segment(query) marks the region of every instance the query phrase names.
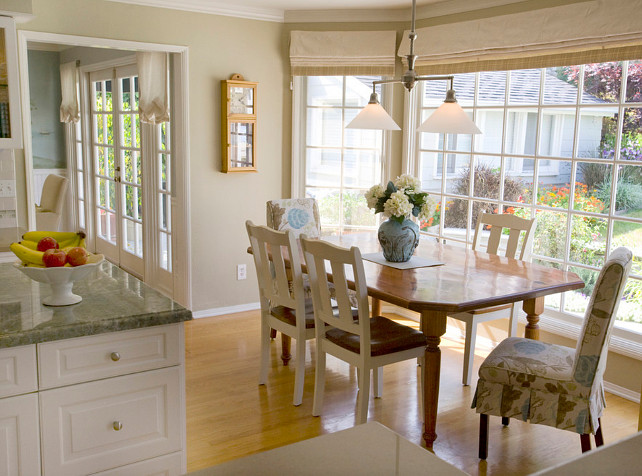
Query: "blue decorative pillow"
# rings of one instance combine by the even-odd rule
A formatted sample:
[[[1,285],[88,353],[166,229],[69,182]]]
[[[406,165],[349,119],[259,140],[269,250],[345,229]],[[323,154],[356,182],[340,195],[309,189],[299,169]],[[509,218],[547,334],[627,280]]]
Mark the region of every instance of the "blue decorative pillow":
[[[310,218],[309,214],[304,210],[298,208],[294,208],[289,210],[287,218],[288,222],[292,228],[297,229],[301,229],[309,222]]]

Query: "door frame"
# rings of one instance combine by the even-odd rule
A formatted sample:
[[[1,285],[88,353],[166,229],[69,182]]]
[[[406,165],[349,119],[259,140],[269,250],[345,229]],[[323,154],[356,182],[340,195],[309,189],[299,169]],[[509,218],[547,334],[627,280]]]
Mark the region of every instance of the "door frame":
[[[33,197],[33,155],[31,141],[31,122],[28,62],[28,50],[27,45],[29,41],[95,48],[106,48],[135,51],[157,51],[169,53],[174,61],[170,61],[171,92],[173,117],[172,122],[172,146],[174,150],[173,166],[174,176],[172,203],[172,252],[173,300],[190,309],[192,304],[191,287],[191,243],[189,141],[189,66],[188,47],[183,46],[78,36],[22,30],[18,30],[18,56],[22,115],[27,209],[27,221],[29,229],[35,229],[35,205]]]

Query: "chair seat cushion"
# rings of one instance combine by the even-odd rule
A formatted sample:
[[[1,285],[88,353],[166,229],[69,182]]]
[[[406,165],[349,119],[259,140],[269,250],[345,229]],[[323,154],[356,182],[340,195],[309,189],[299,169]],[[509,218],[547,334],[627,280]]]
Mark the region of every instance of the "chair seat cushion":
[[[582,434],[593,432],[597,427],[597,418],[602,414],[605,404],[601,379],[593,388],[584,386],[573,378],[574,349],[518,337],[512,337],[504,340],[492,351],[479,368],[479,378],[472,406],[478,413],[513,418],[572,431]]]
[[[427,342],[423,333],[410,327],[395,322],[382,316],[375,316],[370,319],[371,345],[371,355],[376,356],[388,354],[418,347],[426,346]],[[360,353],[360,336],[335,328],[326,331],[326,336],[328,340],[346,349],[356,353]]]
[[[588,388],[580,386],[571,379],[575,353],[575,349],[519,337],[510,337],[501,342],[489,355],[482,364],[479,370],[479,376],[489,382],[540,389],[554,393],[564,393],[577,394]]]
[[[295,327],[296,325],[296,314],[295,310],[284,306],[275,306],[270,309],[270,313],[276,318]],[[315,327],[314,318],[313,304],[311,299],[305,299],[305,324],[307,329]],[[353,308],[353,315],[356,320],[358,317],[358,310]]]

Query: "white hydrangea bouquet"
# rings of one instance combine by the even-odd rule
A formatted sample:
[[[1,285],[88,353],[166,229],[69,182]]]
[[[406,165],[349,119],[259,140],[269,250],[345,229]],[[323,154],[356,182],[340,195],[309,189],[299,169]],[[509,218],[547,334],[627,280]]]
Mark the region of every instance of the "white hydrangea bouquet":
[[[410,175],[405,174],[398,177],[393,181],[389,181],[386,188],[379,184],[372,186],[365,194],[368,208],[374,209],[375,213],[383,213],[384,217],[402,223],[413,216],[421,220],[428,220],[434,215],[436,208],[436,202],[425,193],[420,190],[420,180]]]

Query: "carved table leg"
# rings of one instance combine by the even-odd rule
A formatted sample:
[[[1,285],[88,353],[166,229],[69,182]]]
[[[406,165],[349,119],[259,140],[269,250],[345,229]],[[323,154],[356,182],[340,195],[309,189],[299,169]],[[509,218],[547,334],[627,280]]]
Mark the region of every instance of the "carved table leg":
[[[291,337],[285,334],[281,333],[282,351],[281,358],[283,362],[283,365],[287,366],[291,358],[290,347],[291,349]]]
[[[441,352],[439,346],[441,337],[446,331],[447,313],[439,311],[421,311],[421,326],[422,332],[426,335],[428,343],[426,349],[424,359],[424,364],[422,370],[423,374],[424,402],[424,425],[425,430],[423,435],[427,448],[431,449],[437,436],[436,431],[436,423],[438,407],[439,385],[441,358]]]
[[[524,300],[523,305],[523,310],[525,311],[528,323],[525,329],[525,337],[535,340],[539,340],[539,317],[544,309],[544,297],[539,297],[534,299]]]

